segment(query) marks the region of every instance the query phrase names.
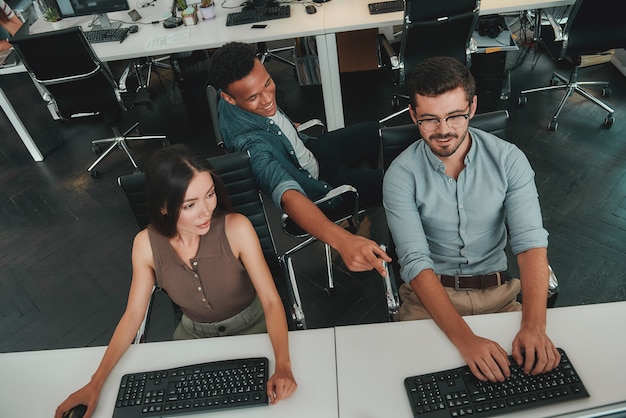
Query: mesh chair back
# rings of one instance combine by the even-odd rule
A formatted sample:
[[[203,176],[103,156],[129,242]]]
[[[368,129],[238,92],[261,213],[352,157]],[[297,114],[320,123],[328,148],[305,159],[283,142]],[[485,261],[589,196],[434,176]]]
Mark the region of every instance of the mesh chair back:
[[[417,64],[428,57],[437,56],[451,56],[469,66],[469,59],[468,52],[470,40],[478,18],[478,5],[476,0],[442,0],[426,2],[415,0],[407,0],[402,36],[399,53],[399,59],[402,64],[399,75],[398,84],[402,87],[406,78]]]
[[[262,201],[260,197],[250,162],[248,153],[244,151],[208,158],[213,169],[222,180],[228,192],[234,210],[244,215],[251,221],[258,235],[264,255],[271,269],[275,268],[278,261],[276,249]]]
[[[271,269],[275,268],[278,262],[278,257],[264,207],[258,191],[249,160],[249,155],[245,152],[237,152],[229,154],[207,158],[213,170],[223,182],[235,211],[244,215],[251,221],[259,238],[264,255]],[[129,202],[134,215],[140,228],[145,228],[149,222],[149,217],[144,173],[134,173],[129,175],[121,176],[118,180]]]
[[[411,0],[405,0],[405,16],[412,22],[424,21],[439,18],[445,16],[459,15],[467,12],[478,11],[479,5],[476,0],[453,0],[433,1]]]
[[[225,149],[225,145],[219,127],[218,103],[219,99],[219,95],[216,89],[211,85],[206,86],[206,92],[210,113],[215,139],[217,144],[220,149]]]
[[[626,32],[623,16],[618,11],[623,2],[619,0],[578,0],[572,7],[571,11],[563,28],[564,41],[555,41],[554,30],[550,25],[543,25],[541,31],[543,40],[550,53],[554,58],[561,59],[570,56],[599,53],[614,48],[626,47]]]
[[[65,118],[70,118],[73,114],[84,113],[90,113],[120,110],[120,103],[117,92],[117,86],[113,77],[95,54],[78,26],[55,31],[15,37],[11,41],[25,65],[30,75],[46,89],[55,101],[60,115]]]
[[[147,199],[147,194],[145,186],[145,177],[144,173],[133,173],[133,174],[122,176],[118,178],[118,183],[123,190],[138,224],[140,229],[144,229],[149,223],[150,218],[148,210]]]
[[[385,171],[395,158],[410,145],[420,138],[420,133],[416,124],[410,124],[406,125],[381,128],[381,136],[383,167]],[[506,127],[509,115],[507,111],[503,110],[491,112],[480,114],[476,114],[470,121],[470,126],[489,132],[501,138],[506,137]]]

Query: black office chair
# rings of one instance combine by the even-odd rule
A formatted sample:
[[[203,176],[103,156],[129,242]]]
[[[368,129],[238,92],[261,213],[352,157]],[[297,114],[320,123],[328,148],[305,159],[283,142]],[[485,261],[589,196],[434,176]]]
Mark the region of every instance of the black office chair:
[[[354,232],[358,229],[361,211],[358,201],[358,191],[350,185],[342,185],[330,191],[327,195],[315,202],[325,215],[336,224],[347,222],[347,228]],[[283,213],[281,217],[283,231],[293,237],[302,238],[302,240],[287,250],[280,256],[285,262],[288,269],[292,269],[292,259],[297,253],[315,243],[317,239],[304,231],[288,216]],[[227,152],[219,126],[218,103],[220,99],[217,90],[211,85],[207,85],[206,92],[214,131],[214,135],[218,148]],[[306,328],[306,321],[300,298],[297,284],[294,279],[291,288],[296,302],[293,310],[297,328]],[[324,250],[328,285],[327,289],[330,294],[334,291],[334,285],[333,266],[331,248],[328,244],[324,243]],[[312,119],[297,126],[298,131],[306,131],[310,129],[316,129],[323,133],[325,128],[323,122],[318,119]],[[388,295],[392,294],[394,290],[385,284],[385,290]],[[395,309],[392,303],[388,310]]]
[[[237,152],[208,158],[213,170],[224,183],[233,207],[235,211],[244,215],[251,221],[259,238],[264,256],[275,279],[276,285],[286,307],[287,318],[292,321],[290,328],[306,328],[300,302],[294,270],[288,257],[277,253],[275,245],[261,196],[257,189],[247,153],[243,152]],[[144,173],[134,173],[117,178],[119,184],[122,188],[129,202],[134,215],[140,228],[145,228],[149,222]],[[153,290],[152,297],[144,320],[135,339],[136,343],[146,341],[147,332],[149,328],[152,304],[156,293],[164,290],[156,286]],[[172,301],[176,326],[179,322],[182,314],[179,306]]]
[[[401,125],[403,126],[385,127],[381,128],[381,156],[383,169],[386,171],[395,158],[410,145],[420,138],[420,133],[416,124]],[[505,110],[499,110],[475,115],[469,122],[470,126],[489,132],[501,138],[505,138],[508,119],[510,114]],[[550,279],[548,295],[548,307],[554,307],[559,290],[558,283],[556,276],[550,266]],[[395,247],[391,241],[389,251],[393,254],[392,268],[389,269],[395,277],[399,278],[399,267],[395,253]],[[401,284],[396,280],[396,285]]]
[[[554,132],[558,126],[558,117],[568,98],[576,93],[597,105],[608,113],[602,124],[606,128],[610,128],[615,121],[613,109],[585,90],[583,86],[595,86],[601,88],[602,96],[609,96],[611,92],[607,82],[593,81],[578,81],[579,69],[582,55],[602,53],[613,48],[618,48],[626,46],[626,33],[623,16],[618,12],[622,3],[618,0],[578,0],[572,7],[566,23],[562,25],[555,21],[551,15],[544,13],[548,18],[550,25],[535,25],[539,30],[538,37],[541,43],[554,59],[559,60],[569,57],[575,66],[568,78],[554,71],[552,75],[549,86],[524,90],[519,93],[518,104],[522,106],[527,103],[527,94],[541,91],[556,90],[565,90],[565,94],[547,127]]]
[[[100,114],[104,116],[105,121],[111,123],[114,134],[111,138],[100,139],[92,141],[92,148],[96,153],[100,152],[102,145],[109,146],[87,170],[96,178],[98,174],[95,168],[112,150],[118,147],[124,150],[136,170],[138,167],[127,146],[126,140],[160,140],[167,146],[167,138],[161,135],[133,136],[128,135],[138,127],[137,123],[123,133],[114,125],[121,111],[132,108],[137,91],[126,90],[126,79],[130,69],[130,64],[125,70],[120,81],[116,81],[107,66],[103,64],[96,55],[79,27],[73,27],[65,29],[12,38],[11,42],[20,56],[33,80],[40,85],[49,108],[62,119],[70,119],[75,117]]]
[[[437,56],[450,56],[456,58],[470,67],[470,55],[472,51],[471,38],[478,19],[479,9],[479,0],[447,0],[431,1],[405,0],[405,9],[400,42],[392,44],[388,41],[384,34],[380,34],[377,39],[377,48],[379,67],[390,69],[395,87],[402,89],[406,79],[417,64],[426,58]],[[383,123],[407,111],[407,107],[381,119],[379,123]],[[394,94],[392,104],[395,108],[399,105],[399,97],[409,98],[402,94]]]

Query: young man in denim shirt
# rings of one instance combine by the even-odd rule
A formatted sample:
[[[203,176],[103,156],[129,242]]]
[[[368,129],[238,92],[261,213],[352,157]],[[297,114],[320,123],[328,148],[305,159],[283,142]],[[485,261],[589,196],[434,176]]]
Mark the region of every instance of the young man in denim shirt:
[[[410,115],[419,128],[422,138],[411,145],[392,162],[384,177],[383,194],[388,223],[395,243],[404,284],[400,288],[402,303],[398,316],[400,320],[432,318],[456,347],[476,377],[482,380],[501,381],[511,374],[506,351],[497,343],[474,334],[461,315],[522,310],[520,328],[512,344],[512,355],[526,373],[537,374],[549,371],[559,364],[560,355],[546,333],[546,316],[549,274],[547,255],[548,233],[543,227],[533,170],[524,154],[514,145],[483,131],[469,127],[469,120],[475,115],[477,104],[475,81],[465,65],[452,58],[437,57],[425,60],[416,66],[407,83],[411,96]],[[507,235],[520,269],[520,279],[507,280],[505,272],[507,265],[505,250]],[[523,305],[516,301],[521,286]]]
[[[289,216],[304,230],[337,250],[348,268],[353,271],[366,271],[375,269],[384,275],[383,260],[390,261],[388,255],[372,240],[353,234],[329,220],[313,202],[323,197],[334,187],[349,183],[358,190],[361,207],[379,205],[382,200],[382,172],[376,168],[379,149],[379,128],[377,123],[364,123],[325,134],[318,138],[312,138],[297,132],[296,125],[278,108],[276,101],[276,86],[250,45],[232,41],[212,54],[209,70],[210,81],[220,93],[218,108],[220,128],[226,147],[232,151],[246,151],[250,153],[252,167],[259,187]],[[372,168],[359,167],[358,163],[366,159]]]

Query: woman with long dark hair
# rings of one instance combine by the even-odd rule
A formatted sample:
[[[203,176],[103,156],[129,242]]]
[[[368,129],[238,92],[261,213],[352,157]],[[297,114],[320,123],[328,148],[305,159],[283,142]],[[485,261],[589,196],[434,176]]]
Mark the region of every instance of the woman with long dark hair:
[[[221,181],[211,170],[206,159],[192,154],[184,146],[176,145],[159,150],[150,160],[146,168],[146,179],[150,224],[135,236],[132,252],[133,276],[126,310],[118,324],[100,364],[89,383],[66,399],[57,409],[55,417],[60,418],[69,410],[79,404],[87,405],[86,418],[90,417],[94,411],[103,385],[108,375],[130,345],[142,322],[155,284],[167,291],[171,299],[181,307],[183,318],[174,333],[174,339],[186,339],[268,332],[273,347],[276,364],[274,375],[270,377],[266,388],[271,404],[290,396],[297,386],[291,370],[285,312],[254,228],[245,216],[233,212]]]

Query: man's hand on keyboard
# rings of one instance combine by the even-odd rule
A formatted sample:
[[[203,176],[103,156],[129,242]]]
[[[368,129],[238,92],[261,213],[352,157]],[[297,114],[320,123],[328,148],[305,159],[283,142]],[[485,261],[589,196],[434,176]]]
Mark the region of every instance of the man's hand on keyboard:
[[[545,330],[537,329],[527,326],[522,326],[519,331],[513,342],[512,356],[518,365],[523,367],[524,373],[534,375],[545,373],[557,367],[560,362],[560,355],[557,349],[546,334]]]
[[[482,381],[503,381],[510,376],[510,371],[508,355],[506,351],[497,343],[488,339],[473,335],[470,339],[464,340],[462,346],[458,348],[462,356],[470,368],[475,377]]]
[[[297,384],[293,375],[290,369],[281,369],[277,368],[275,372],[267,383],[267,393],[270,404],[274,404],[289,397],[297,389]]]

